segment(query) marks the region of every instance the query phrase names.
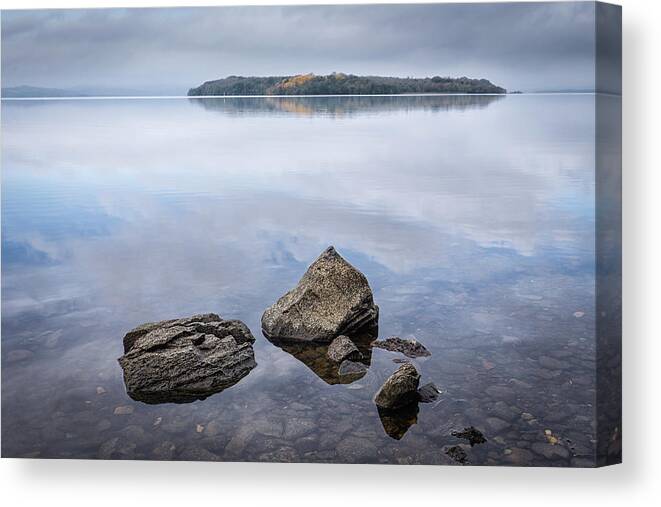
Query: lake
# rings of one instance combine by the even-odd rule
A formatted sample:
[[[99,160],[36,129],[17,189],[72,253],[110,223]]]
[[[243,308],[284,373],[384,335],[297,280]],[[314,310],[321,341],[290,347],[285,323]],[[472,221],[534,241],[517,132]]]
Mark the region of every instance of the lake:
[[[446,450],[460,444],[470,465],[591,466],[595,451],[595,95],[522,95],[504,96],[446,96],[39,100],[2,101],[2,455],[8,457],[457,464]],[[412,360],[422,375],[421,383],[433,382],[443,393],[399,420],[381,419],[372,398],[403,356],[374,348],[366,376],[347,384],[337,383],[325,373],[324,357],[275,346],[260,331],[260,314],[296,283],[311,262],[330,245],[367,276],[380,309],[379,337],[417,338],[433,355]],[[127,397],[119,364],[124,333],[142,323],[206,312],[244,321],[254,334],[256,367],[236,385],[199,402],[147,405]],[[473,425],[481,430],[488,442],[471,447],[450,433]]]

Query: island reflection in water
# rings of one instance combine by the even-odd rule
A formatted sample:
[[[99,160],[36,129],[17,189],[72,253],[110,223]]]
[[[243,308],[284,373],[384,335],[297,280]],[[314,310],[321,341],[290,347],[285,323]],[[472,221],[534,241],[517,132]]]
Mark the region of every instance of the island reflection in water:
[[[482,97],[355,97],[302,100],[306,114],[292,114],[269,99],[249,99],[234,115],[224,99],[2,102],[2,443],[4,456],[454,464],[446,448],[464,444],[450,433],[473,425],[484,433],[488,443],[466,449],[471,464],[590,465],[594,454],[594,97],[589,95]],[[259,332],[262,311],[296,283],[311,261],[330,243],[368,278],[380,309],[379,336],[415,337],[431,351],[431,357],[412,360],[425,382],[434,382],[443,392],[435,403],[420,404],[407,429],[382,421],[372,399],[377,389],[397,367],[398,354],[373,348],[366,375],[348,384],[328,382],[325,370],[265,340]],[[232,388],[195,403],[148,405],[128,398],[116,360],[122,353],[121,336],[140,323],[211,311],[245,322],[254,333],[256,367]]]
[[[425,111],[436,112],[456,110],[460,111],[486,107],[493,102],[503,99],[505,95],[411,95],[389,96],[351,96],[342,96],[309,97],[305,96],[246,97],[190,98],[191,103],[200,105],[206,109],[230,115],[234,114],[277,113],[311,116],[320,115],[340,117],[358,114],[381,113],[404,111]]]

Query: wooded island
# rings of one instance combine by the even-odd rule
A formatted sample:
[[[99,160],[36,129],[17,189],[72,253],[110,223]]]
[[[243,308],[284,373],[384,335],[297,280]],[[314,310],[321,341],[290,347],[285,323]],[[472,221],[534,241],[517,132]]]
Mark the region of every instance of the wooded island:
[[[486,79],[473,79],[465,77],[455,78],[438,76],[422,78],[409,78],[370,76],[361,76],[339,73],[322,76],[311,74],[304,75],[256,77],[230,76],[226,78],[206,82],[199,86],[188,91],[188,96],[258,95],[358,95],[448,93],[505,94],[507,90],[492,83]]]

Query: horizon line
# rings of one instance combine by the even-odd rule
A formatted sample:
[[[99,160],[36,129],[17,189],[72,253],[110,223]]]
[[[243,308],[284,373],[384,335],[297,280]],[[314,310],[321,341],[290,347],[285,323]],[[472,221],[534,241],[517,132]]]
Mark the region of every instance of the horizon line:
[[[556,92],[549,92],[528,92],[506,93],[429,93],[395,94],[324,94],[310,95],[306,94],[286,95],[199,95],[195,96],[181,95],[163,95],[143,96],[139,95],[131,96],[114,95],[102,96],[68,96],[0,97],[1,101],[25,101],[48,100],[114,100],[118,99],[131,100],[137,100],[144,99],[148,100],[167,99],[205,99],[210,98],[214,99],[237,98],[292,98],[301,97],[305,98],[324,97],[409,97],[432,96],[506,96],[529,95],[597,95],[620,96],[622,95],[609,92],[587,91],[565,92],[560,91]]]

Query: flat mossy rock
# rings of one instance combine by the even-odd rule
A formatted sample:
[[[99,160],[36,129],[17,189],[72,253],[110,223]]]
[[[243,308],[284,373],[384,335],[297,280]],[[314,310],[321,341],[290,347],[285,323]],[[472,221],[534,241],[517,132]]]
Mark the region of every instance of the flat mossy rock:
[[[124,338],[125,355],[118,359],[124,373],[124,380],[128,394],[134,399],[148,403],[159,403],[168,402],[183,403],[205,398],[235,384],[249,373],[256,365],[253,348],[254,337],[243,322],[236,320],[224,320],[215,314],[204,314],[180,319],[144,324],[127,333]]]
[[[378,320],[378,307],[374,304],[372,291],[365,276],[339,255],[333,247],[329,247],[311,265],[296,286],[265,311],[261,319],[263,333],[269,338],[276,338],[280,340],[329,342],[339,335],[351,335],[367,327],[375,327]]]

